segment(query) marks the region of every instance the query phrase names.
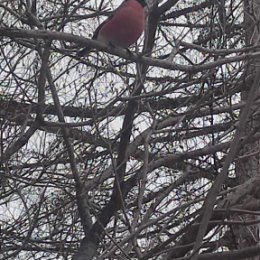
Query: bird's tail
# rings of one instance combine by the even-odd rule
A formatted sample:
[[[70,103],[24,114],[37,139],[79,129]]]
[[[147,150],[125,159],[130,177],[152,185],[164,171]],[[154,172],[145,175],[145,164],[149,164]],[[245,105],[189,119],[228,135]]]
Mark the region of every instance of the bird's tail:
[[[82,57],[87,56],[90,52],[92,48],[88,47],[83,48],[85,49],[80,50],[77,54],[78,57]]]

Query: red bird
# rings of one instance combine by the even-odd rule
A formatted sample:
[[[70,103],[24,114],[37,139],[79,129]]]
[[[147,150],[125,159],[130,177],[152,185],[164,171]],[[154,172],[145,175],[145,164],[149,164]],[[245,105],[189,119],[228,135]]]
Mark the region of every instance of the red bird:
[[[145,0],[125,0],[113,13],[109,18],[99,25],[93,35],[92,39],[102,41],[108,44],[125,48],[127,48],[136,42],[143,32],[145,24],[145,12],[144,8],[146,4]],[[78,52],[78,57],[86,56],[90,52],[92,48],[87,47]]]

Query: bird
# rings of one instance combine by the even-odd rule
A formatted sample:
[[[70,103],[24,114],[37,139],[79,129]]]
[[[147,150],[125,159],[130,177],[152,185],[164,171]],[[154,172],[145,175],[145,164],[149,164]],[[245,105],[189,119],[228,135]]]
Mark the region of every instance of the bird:
[[[127,48],[136,42],[142,34],[144,30],[145,24],[145,10],[146,4],[145,0],[125,0],[105,21],[98,26],[93,35],[92,39],[101,41],[114,46],[120,47]],[[79,57],[87,56],[93,48],[87,46],[83,49],[78,52],[77,55]]]

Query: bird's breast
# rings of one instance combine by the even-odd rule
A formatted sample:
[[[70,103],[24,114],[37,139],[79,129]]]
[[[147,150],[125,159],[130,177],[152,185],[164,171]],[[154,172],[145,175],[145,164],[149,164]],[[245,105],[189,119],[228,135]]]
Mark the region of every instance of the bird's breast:
[[[132,4],[120,7],[122,8],[116,12],[114,16],[103,25],[98,34],[97,39],[102,41],[109,42],[117,46],[125,47],[126,48],[136,42],[141,35],[144,29],[145,21],[145,15],[144,8],[136,1],[130,1]]]

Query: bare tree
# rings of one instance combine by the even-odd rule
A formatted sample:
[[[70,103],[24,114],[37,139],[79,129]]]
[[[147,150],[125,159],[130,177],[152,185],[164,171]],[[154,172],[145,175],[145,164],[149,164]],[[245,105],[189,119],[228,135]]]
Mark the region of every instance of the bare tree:
[[[0,259],[72,259],[76,260],[97,259],[179,259],[259,259],[260,252],[259,239],[259,121],[259,34],[260,4],[258,0],[149,1],[147,11],[147,24],[145,33],[136,46],[126,50],[89,39],[95,28],[119,3],[110,1],[49,0],[45,1],[27,0],[0,1],[0,83],[1,163],[0,168],[1,198],[0,215]],[[77,58],[77,50],[87,45],[96,49],[86,58]]]

